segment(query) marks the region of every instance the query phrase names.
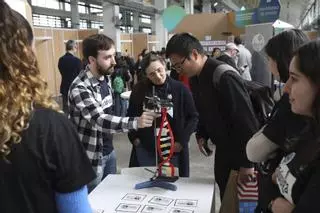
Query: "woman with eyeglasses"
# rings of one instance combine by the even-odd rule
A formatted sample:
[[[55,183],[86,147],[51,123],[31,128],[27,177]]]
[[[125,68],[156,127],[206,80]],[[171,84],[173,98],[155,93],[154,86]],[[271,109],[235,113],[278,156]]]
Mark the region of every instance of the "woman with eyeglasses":
[[[148,105],[146,97],[152,97],[155,95],[161,99],[169,102],[173,104],[173,107],[169,107],[168,112],[168,120],[172,128],[175,141],[174,150],[174,154],[171,162],[172,162],[174,166],[179,168],[179,176],[184,177],[189,177],[189,152],[188,143],[191,134],[195,131],[198,119],[198,115],[190,91],[181,83],[167,76],[166,71],[166,64],[164,58],[153,53],[149,53],[143,58],[141,63],[142,69],[146,76],[146,79],[138,83],[133,90],[129,102],[129,107],[127,112],[127,116],[139,116]],[[129,132],[128,136],[130,141],[133,144],[130,162],[130,167],[156,166],[154,125],[152,127]],[[156,128],[159,128],[161,118],[158,118],[156,124]]]

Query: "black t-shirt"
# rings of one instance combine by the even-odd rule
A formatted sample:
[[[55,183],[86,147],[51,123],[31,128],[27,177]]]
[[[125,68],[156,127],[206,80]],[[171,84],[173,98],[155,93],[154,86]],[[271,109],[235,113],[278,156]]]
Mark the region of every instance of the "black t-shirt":
[[[29,127],[22,133],[22,138],[21,143],[13,145],[11,149],[11,153],[7,156],[7,160],[0,158],[0,213],[13,213],[18,212],[31,213],[53,213],[57,212],[55,200],[55,192],[66,193],[76,191],[88,183],[95,178],[95,174],[84,150],[81,144],[76,131],[72,124],[65,116],[50,109],[39,108],[35,109],[31,118]]]
[[[307,124],[307,121],[305,117],[294,113],[291,110],[291,105],[289,101],[289,97],[288,94],[284,94],[275,106],[270,119],[264,129],[263,134],[270,140],[276,144],[279,145],[282,150],[288,152],[292,151],[296,145],[295,140],[287,140],[300,136],[301,133],[305,128]]]
[[[320,212],[319,198],[320,194],[320,166],[319,145],[317,141],[311,140],[302,140],[297,146],[296,151],[289,154],[284,157],[276,170],[276,174],[277,184],[281,193],[283,197],[291,203],[295,205],[294,213],[304,213],[306,212],[311,213],[316,213]],[[308,156],[311,155],[312,157]]]

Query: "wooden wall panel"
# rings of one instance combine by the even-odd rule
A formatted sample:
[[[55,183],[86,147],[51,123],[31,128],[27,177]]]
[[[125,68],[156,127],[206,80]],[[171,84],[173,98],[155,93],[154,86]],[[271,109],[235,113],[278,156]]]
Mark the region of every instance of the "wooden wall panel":
[[[77,54],[81,61],[83,59],[82,48],[83,47],[82,42],[78,42],[77,45],[78,43],[78,49],[77,53],[79,54]]]
[[[157,41],[157,39],[156,35],[148,35],[148,39],[149,43],[151,41]]]
[[[178,25],[171,33],[177,33],[188,32],[192,34],[197,38],[200,40],[204,40],[205,36],[210,35],[211,35],[213,41],[214,40],[221,40],[226,39],[226,36],[221,33],[225,32],[228,32],[228,22],[227,15],[224,13],[216,13],[212,14],[206,13],[202,13],[204,14],[198,14],[188,15],[184,17],[184,18]]]
[[[215,13],[211,14],[207,13],[202,13],[204,14],[199,14],[187,15],[178,25],[171,33],[175,33],[188,32],[192,34],[200,40],[204,40],[206,35],[211,35],[212,40],[227,40],[227,33],[237,36],[245,33],[245,29],[236,27],[234,22],[234,18],[235,14],[231,13],[226,14],[224,13]]]
[[[235,25],[235,12],[230,12],[227,14],[228,24],[228,32],[230,32],[235,36],[239,36],[243,34],[245,34],[245,27],[240,28]]]
[[[53,32],[53,39],[54,49],[53,53],[54,57],[53,56],[54,69],[56,84],[56,94],[58,94],[60,93],[61,75],[58,68],[58,64],[59,58],[65,54],[65,50],[64,35],[64,31],[54,29]]]
[[[51,94],[56,95],[56,90],[55,75],[53,69],[53,56],[52,51],[48,51],[49,49],[52,50],[52,39],[48,40],[40,40],[36,41],[35,46],[36,44],[36,53],[38,61],[38,63],[41,75],[47,82],[48,84],[48,88]]]
[[[132,34],[124,33],[123,32],[120,36],[120,39],[123,40],[132,40]]]
[[[44,30],[46,29],[38,28],[34,28],[34,36],[37,37],[41,37],[45,36],[46,31]]]
[[[133,55],[136,60],[138,56],[144,48],[148,48],[148,35],[144,33],[140,33],[138,34],[133,34],[133,46],[134,44],[133,49]]]
[[[47,78],[48,86],[52,94],[56,96],[57,95],[60,93],[57,93],[56,80],[55,69],[56,65],[54,62],[54,50],[55,52],[53,37],[53,30],[49,28],[47,29],[46,30],[46,36],[50,37],[52,38],[46,41],[47,49],[47,54],[46,63],[47,63],[49,68],[48,71],[49,71],[47,74],[48,80]]]
[[[121,42],[121,52],[124,53],[125,53],[127,49],[127,55],[128,53],[130,57],[131,56],[133,55],[133,46],[132,42]]]
[[[64,34],[64,40],[78,40],[78,31],[76,30],[69,30],[65,29],[63,30]]]
[[[310,40],[315,40],[320,36],[318,32],[316,31],[305,31],[306,35],[308,36]]]
[[[44,79],[48,82],[48,86],[50,91],[53,95],[60,95],[60,90],[61,76],[58,68],[58,62],[59,58],[65,54],[65,42],[70,39],[77,40],[78,46],[78,50],[76,54],[79,58],[82,58],[82,42],[78,35],[78,30],[46,28],[34,28],[34,33],[36,38],[37,38],[35,43],[36,49],[36,53],[41,74]],[[88,32],[84,32],[87,30],[81,30],[81,36],[89,35],[98,32],[98,30],[88,30]]]
[[[96,34],[100,33],[99,32],[99,30],[97,29],[91,29],[89,30],[79,30],[78,33],[78,39],[81,40],[85,39],[86,38],[91,35]]]
[[[134,48],[133,41],[133,34],[129,33],[121,33],[120,37],[121,41],[121,51],[122,53],[126,53],[126,49],[127,50],[127,54],[132,57],[133,55],[134,57],[134,51],[133,53]]]

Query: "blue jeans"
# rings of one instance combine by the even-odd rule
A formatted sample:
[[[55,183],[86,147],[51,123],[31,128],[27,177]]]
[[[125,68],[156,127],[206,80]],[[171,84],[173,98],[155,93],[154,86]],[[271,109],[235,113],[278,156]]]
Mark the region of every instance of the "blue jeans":
[[[128,106],[128,101],[121,98],[119,93],[114,93],[115,103],[115,114],[116,116],[120,116],[125,117],[126,115],[127,110]]]
[[[102,162],[103,172],[95,174],[97,175],[97,176],[95,180],[91,181],[88,185],[88,192],[90,193],[105,177],[110,174],[116,174],[117,170],[116,159],[116,154],[114,150],[108,155],[104,156],[103,157]]]

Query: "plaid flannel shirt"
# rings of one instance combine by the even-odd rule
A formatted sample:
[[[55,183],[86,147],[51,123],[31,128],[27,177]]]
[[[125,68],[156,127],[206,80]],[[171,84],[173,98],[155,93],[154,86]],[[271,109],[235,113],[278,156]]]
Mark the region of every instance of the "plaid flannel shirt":
[[[88,66],[87,68],[80,73],[73,82],[70,87],[68,96],[69,116],[70,120],[75,124],[80,138],[85,148],[94,170],[98,173],[102,172],[103,142],[103,133],[113,134],[119,132],[126,132],[129,130],[133,130],[137,129],[137,119],[133,117],[119,117],[108,114],[106,114],[107,108],[112,107],[113,102],[111,93],[102,100],[100,89],[100,84],[97,78],[93,76]]]

